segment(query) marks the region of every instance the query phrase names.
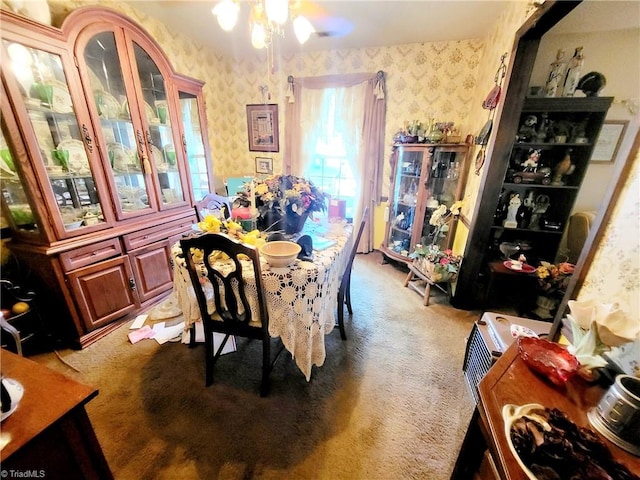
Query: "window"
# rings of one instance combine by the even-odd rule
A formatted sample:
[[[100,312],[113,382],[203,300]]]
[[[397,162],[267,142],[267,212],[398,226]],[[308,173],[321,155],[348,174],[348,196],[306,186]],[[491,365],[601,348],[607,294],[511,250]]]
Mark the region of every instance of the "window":
[[[349,159],[343,133],[344,129],[340,125],[340,109],[335,106],[340,103],[337,100],[336,89],[326,89],[323,96],[323,103],[318,124],[322,126],[317,130],[319,133],[312,142],[311,160],[306,166],[305,176],[332,198],[346,201],[346,218],[352,218],[358,190],[351,165],[355,164],[355,159]]]

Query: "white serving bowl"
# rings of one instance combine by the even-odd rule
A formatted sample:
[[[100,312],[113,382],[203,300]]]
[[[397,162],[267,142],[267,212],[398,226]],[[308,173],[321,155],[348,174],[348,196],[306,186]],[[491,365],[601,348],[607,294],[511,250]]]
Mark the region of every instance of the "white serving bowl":
[[[295,242],[287,241],[273,241],[266,243],[260,247],[260,252],[267,262],[267,263],[273,267],[284,267],[289,265],[295,261],[301,250],[301,246]]]

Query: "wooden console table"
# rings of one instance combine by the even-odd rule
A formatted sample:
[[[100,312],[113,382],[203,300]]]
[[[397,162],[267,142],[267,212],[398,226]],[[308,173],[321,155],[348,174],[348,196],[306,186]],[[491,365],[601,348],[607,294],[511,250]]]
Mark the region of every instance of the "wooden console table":
[[[588,410],[597,404],[604,393],[604,389],[596,385],[589,384],[578,377],[571,378],[564,389],[554,386],[531,371],[518,355],[517,344],[513,343],[490,369],[479,385],[479,401],[462,446],[451,478],[456,480],[467,479],[477,479],[526,480],[526,476],[509,449],[504,430],[502,409],[505,404],[522,405],[532,403],[537,403],[549,408],[557,408],[566,414],[577,425],[588,428],[597,433],[588,421],[587,414]],[[615,459],[626,466],[634,473],[640,474],[640,459],[625,451],[598,434],[612,453]]]
[[[1,469],[8,474],[7,478],[17,478],[24,472],[35,472],[37,478],[58,479],[113,479],[112,474],[101,449],[85,410],[85,405],[99,393],[96,389],[82,384],[33,361],[2,350],[1,355],[1,371],[3,376],[17,380],[24,388],[24,394],[16,411],[2,422],[2,435],[10,435],[11,439],[0,452]]]

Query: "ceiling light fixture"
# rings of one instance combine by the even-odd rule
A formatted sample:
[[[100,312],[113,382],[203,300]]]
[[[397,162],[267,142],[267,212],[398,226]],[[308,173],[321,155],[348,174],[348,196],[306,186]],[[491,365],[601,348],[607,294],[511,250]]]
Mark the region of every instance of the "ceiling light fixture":
[[[252,46],[257,49],[265,48],[271,44],[274,36],[284,37],[283,27],[291,16],[295,34],[300,44],[304,44],[315,30],[307,18],[299,14],[300,0],[254,0],[249,3],[250,7],[249,20]],[[240,6],[239,0],[222,0],[211,10],[216,17],[222,29],[226,31],[231,31],[237,22]]]

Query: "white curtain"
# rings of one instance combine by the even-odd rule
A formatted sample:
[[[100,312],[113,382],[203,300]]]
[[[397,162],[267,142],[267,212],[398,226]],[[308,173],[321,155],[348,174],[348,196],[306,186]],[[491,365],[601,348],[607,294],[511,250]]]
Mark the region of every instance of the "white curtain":
[[[384,73],[380,71],[375,74],[330,75],[322,77],[290,78],[287,93],[284,162],[285,173],[303,175],[306,167],[313,157],[315,147],[322,138],[330,139],[331,130],[340,132],[343,136],[347,155],[359,190],[356,194],[354,221],[357,225],[364,207],[379,203],[384,157],[384,125],[386,109]],[[368,252],[373,250],[372,240],[373,236],[372,208],[357,251]],[[324,100],[329,88],[337,97],[336,105],[345,108],[336,108],[333,116],[323,111],[329,105]]]
[[[320,89],[304,89],[301,94],[300,119],[302,138],[302,153],[297,166],[304,177],[308,172],[308,167],[316,152],[316,148],[319,143],[329,144],[333,138],[342,137],[345,150],[345,155],[355,179],[362,179],[364,174],[364,161],[362,150],[364,107],[364,101],[366,90],[366,84],[359,84],[352,87]],[[359,218],[362,196],[361,182],[356,183],[357,191],[351,192],[356,200],[354,218]],[[331,108],[334,104],[338,108]]]

